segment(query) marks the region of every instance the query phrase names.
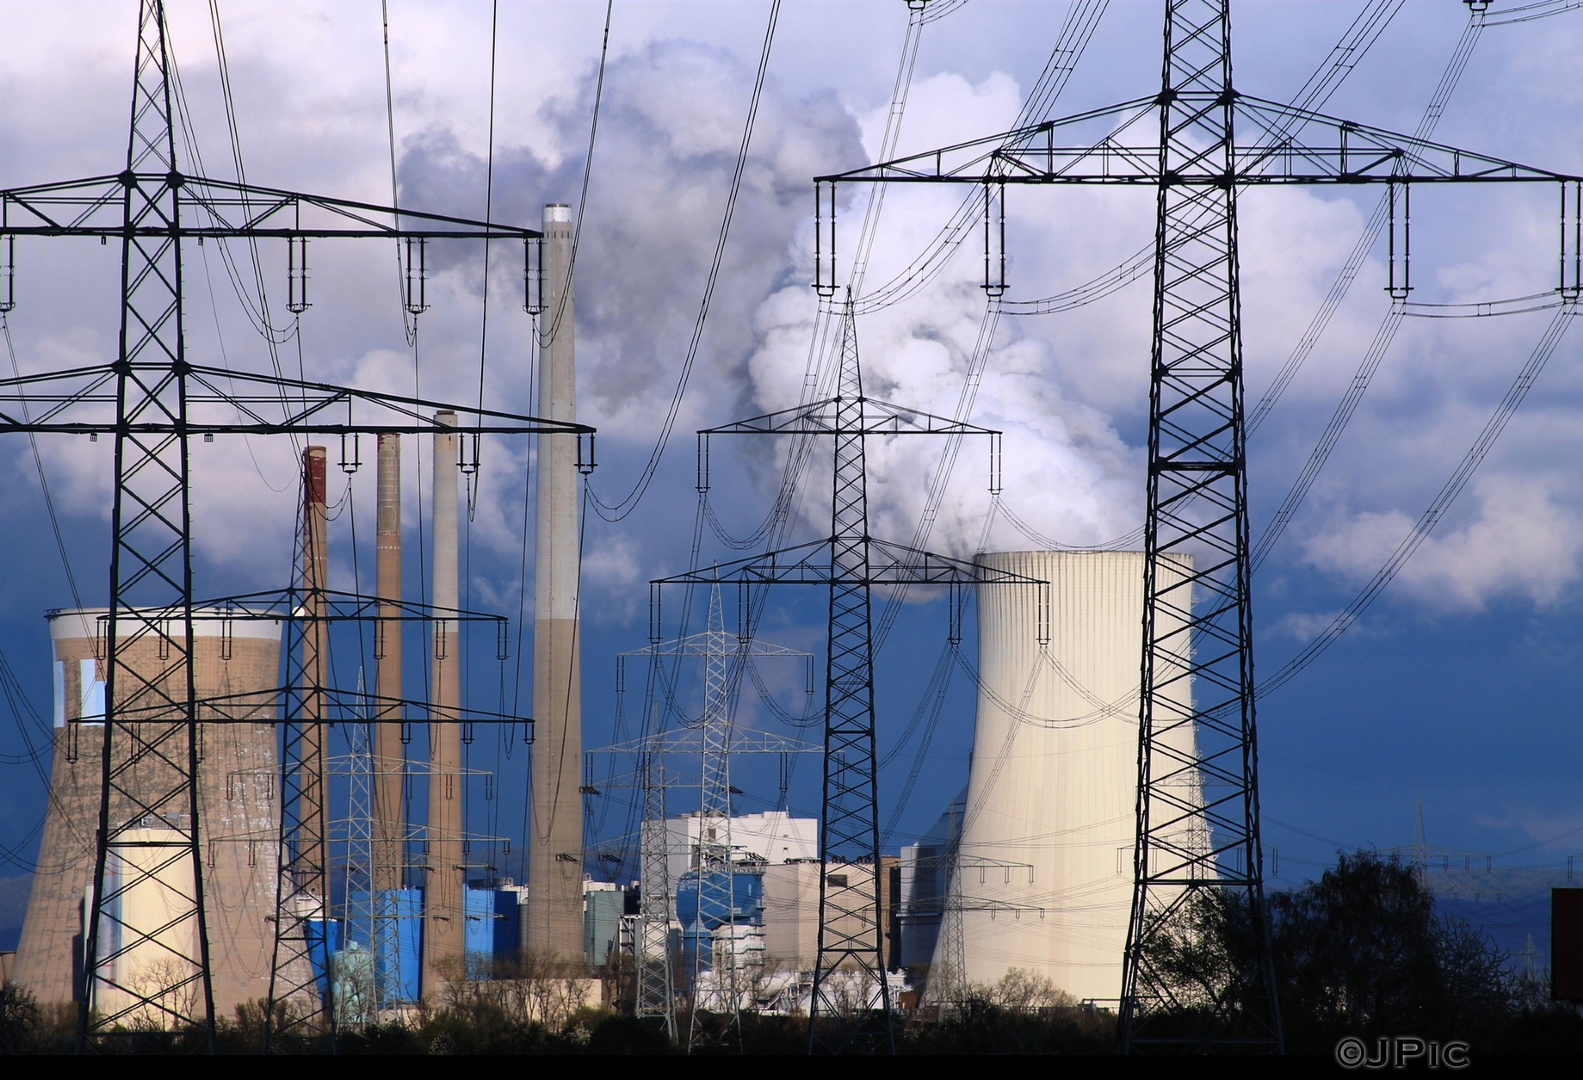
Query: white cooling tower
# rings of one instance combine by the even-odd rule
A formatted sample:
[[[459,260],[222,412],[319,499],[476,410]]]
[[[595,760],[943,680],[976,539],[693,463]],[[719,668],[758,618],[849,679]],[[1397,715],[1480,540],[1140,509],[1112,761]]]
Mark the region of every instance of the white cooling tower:
[[[1011,552],[980,554],[980,564],[1050,582],[1048,648],[1039,644],[1040,591],[1036,586],[992,585],[978,589],[979,689],[974,746],[958,861],[953,874],[932,969],[953,981],[959,967],[969,982],[996,982],[1014,967],[1042,975],[1080,1000],[1118,998],[1132,887],[1144,566],[1141,552]],[[1156,686],[1180,673],[1159,670]],[[1188,569],[1189,557],[1172,556],[1172,564]]]

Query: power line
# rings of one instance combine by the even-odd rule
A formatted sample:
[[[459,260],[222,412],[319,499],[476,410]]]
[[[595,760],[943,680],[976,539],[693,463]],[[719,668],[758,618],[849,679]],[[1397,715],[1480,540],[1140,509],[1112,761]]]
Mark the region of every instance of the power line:
[[[1322,633],[1269,678],[1258,682],[1258,692],[1261,697],[1281,687],[1315,660],[1355,623],[1428,537],[1457,498],[1504,429],[1560,343],[1578,309],[1574,298],[1556,312],[1545,332],[1461,462],[1408,534],[1371,580],[1343,611],[1334,617]]]
[[[622,520],[635,508],[646,492],[656,472],[674,426],[696,357],[718,277],[747,159],[749,147],[759,105],[780,7],[780,0],[771,0],[771,8],[747,116],[711,266],[687,353],[660,434],[639,478],[631,491],[614,503],[606,503],[588,490],[599,517],[612,522]]]

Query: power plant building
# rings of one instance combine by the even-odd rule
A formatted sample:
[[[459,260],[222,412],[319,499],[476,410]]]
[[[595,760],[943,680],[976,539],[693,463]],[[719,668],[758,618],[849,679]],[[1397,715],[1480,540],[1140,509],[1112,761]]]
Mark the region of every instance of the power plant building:
[[[996,585],[978,589],[979,693],[967,799],[961,813],[959,845],[934,954],[933,971],[958,968],[968,982],[996,982],[1014,967],[1044,976],[1078,999],[1117,999],[1132,896],[1138,756],[1139,673],[1142,648],[1144,556],[1139,552],[991,552],[978,556],[980,564],[1049,582],[1048,647],[1040,645],[1040,591],[1036,586]],[[1167,556],[1161,573],[1192,566],[1186,555]],[[1183,676],[1180,668],[1155,671],[1156,686]],[[1183,726],[1181,753],[1191,755],[1191,728]],[[1199,800],[1196,779],[1183,798]],[[1156,627],[1157,637],[1173,628]]]

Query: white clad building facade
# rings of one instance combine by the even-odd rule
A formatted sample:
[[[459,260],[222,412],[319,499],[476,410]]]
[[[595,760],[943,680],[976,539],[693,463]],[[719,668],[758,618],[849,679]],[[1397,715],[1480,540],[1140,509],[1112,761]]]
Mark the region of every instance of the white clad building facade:
[[[1037,586],[995,585],[978,589],[979,687],[973,754],[958,857],[932,968],[953,981],[958,965],[969,982],[995,982],[1015,967],[1042,975],[1078,999],[1117,999],[1130,909],[1135,825],[1144,562],[1142,552],[1011,552],[980,554],[980,564],[1049,582],[1048,646],[1040,646],[1041,591]],[[1156,671],[1156,686],[1181,674],[1177,671]],[[1182,750],[1191,753],[1191,731],[1184,726]],[[1174,556],[1175,565],[1190,567],[1189,556]]]

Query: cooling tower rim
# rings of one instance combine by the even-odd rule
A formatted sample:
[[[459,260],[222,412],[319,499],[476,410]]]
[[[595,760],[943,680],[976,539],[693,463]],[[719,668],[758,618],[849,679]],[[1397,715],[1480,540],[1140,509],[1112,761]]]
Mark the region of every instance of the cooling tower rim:
[[[1025,549],[1015,550],[979,551],[972,556],[975,563],[983,563],[987,560],[1016,558],[1041,559],[1056,557],[1072,558],[1121,557],[1136,559],[1144,557],[1147,553],[1138,549],[1107,549],[1099,550],[1077,549]],[[1183,552],[1163,552],[1164,558],[1186,564],[1191,564],[1192,556]]]
[[[234,639],[261,639],[278,641],[281,635],[282,620],[278,618],[250,618],[216,608],[194,608],[193,635],[197,638],[229,636]],[[97,638],[97,621],[109,612],[108,607],[50,609],[44,613],[49,625],[51,640],[55,642]]]

